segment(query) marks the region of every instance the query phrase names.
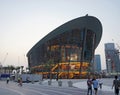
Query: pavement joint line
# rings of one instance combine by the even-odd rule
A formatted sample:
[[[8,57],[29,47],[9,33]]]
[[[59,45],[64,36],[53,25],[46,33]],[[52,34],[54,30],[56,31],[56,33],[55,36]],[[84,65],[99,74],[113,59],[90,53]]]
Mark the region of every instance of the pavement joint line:
[[[72,92],[80,92],[78,91],[74,91],[74,89],[73,89],[69,87],[68,86],[69,90],[68,88],[67,91],[71,91],[72,89]],[[58,87],[57,85],[57,87],[61,89],[65,89],[67,87],[62,88],[64,87]],[[84,91],[81,91],[81,93],[84,93]],[[49,86],[44,86],[47,87],[51,87]],[[77,88],[78,87],[73,87],[73,88]],[[55,86],[51,86],[54,87],[55,87]],[[81,89],[84,90],[86,89]],[[78,89],[79,89],[80,88],[78,88]]]
[[[50,95],[45,93],[44,93],[30,89],[30,90],[24,87],[25,88],[21,87],[19,88],[21,88],[28,91],[32,91],[36,93],[38,93],[44,95]],[[21,95],[27,95],[25,94],[24,94],[18,91],[19,90],[14,90],[10,88],[2,87],[4,89],[12,90],[12,91],[17,93]],[[10,87],[14,87],[12,84]],[[18,85],[18,87],[19,87],[19,86]]]
[[[47,89],[47,91],[50,91],[62,94],[63,95],[73,95],[71,94],[65,93],[60,91],[50,90]],[[32,88],[34,87],[30,87],[28,88]],[[36,87],[36,89],[37,89],[37,88]],[[39,89],[38,88],[38,90],[39,90]],[[44,89],[43,88],[43,90],[44,90]]]
[[[16,90],[9,88],[1,87],[1,88],[10,90],[11,91],[15,92],[21,95],[26,95]]]
[[[36,93],[38,93],[44,95],[48,95],[50,94],[43,93],[35,90],[29,89],[31,90],[25,89],[23,90],[32,91]]]

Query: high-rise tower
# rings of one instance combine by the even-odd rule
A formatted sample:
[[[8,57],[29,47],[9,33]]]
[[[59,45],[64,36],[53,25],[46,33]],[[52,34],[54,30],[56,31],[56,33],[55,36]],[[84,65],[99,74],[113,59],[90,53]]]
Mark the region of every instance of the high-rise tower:
[[[120,66],[119,53],[118,55],[119,50],[116,49],[114,43],[106,43],[105,46],[105,51],[106,63],[107,71],[110,75],[112,73],[116,73],[120,72]]]
[[[95,67],[94,68],[96,72],[100,73],[101,71],[101,62],[100,55],[96,54],[98,55],[95,55],[94,60],[94,65]]]

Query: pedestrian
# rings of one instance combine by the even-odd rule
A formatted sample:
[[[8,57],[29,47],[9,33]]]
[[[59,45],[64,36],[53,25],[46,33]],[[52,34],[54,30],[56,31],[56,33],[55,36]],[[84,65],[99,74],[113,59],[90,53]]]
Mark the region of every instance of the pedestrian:
[[[29,82],[29,77],[27,76],[26,78],[26,82],[29,83],[30,81]]]
[[[114,86],[114,91],[115,95],[119,95],[119,83],[118,76],[115,76],[115,79],[113,81],[112,90]]]
[[[20,81],[20,77],[19,76],[17,81],[19,86]]]
[[[89,95],[90,92],[90,95],[92,95],[92,81],[89,75],[88,77],[87,84],[88,88],[87,95]]]
[[[97,95],[98,91],[98,84],[99,86],[98,81],[94,75],[94,77],[92,81],[95,94],[96,95]]]
[[[7,79],[6,83],[8,84],[10,79],[8,76]]]
[[[103,78],[99,77],[98,81],[100,89],[102,89],[102,83],[103,85],[102,79]]]
[[[22,86],[22,78],[20,78],[20,82],[19,85]]]
[[[18,86],[22,86],[22,78],[20,76],[18,79]]]

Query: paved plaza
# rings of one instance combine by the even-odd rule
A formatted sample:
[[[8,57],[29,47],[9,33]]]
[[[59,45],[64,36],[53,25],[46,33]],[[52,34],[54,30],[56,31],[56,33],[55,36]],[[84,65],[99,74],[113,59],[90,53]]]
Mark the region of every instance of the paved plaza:
[[[68,79],[64,79],[60,80],[56,81],[57,80],[52,80],[52,82],[50,86],[48,83],[49,80],[45,80],[41,82],[25,83],[24,82],[22,87],[18,86],[18,84],[16,82],[10,81],[9,84],[6,84],[6,81],[0,81],[0,95],[87,95],[87,88],[86,79],[72,79],[66,80]],[[103,88],[98,90],[98,95],[114,95],[114,89],[112,89],[112,83],[113,79],[109,78],[111,79],[103,79]],[[69,84],[68,86],[68,81],[72,81],[72,88]],[[62,81],[62,84],[60,85],[58,85],[58,81],[60,81]],[[94,94],[94,91],[93,92]]]

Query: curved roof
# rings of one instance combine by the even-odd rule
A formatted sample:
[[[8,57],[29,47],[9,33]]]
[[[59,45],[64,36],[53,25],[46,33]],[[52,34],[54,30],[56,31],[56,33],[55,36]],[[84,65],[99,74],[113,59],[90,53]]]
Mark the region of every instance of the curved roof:
[[[97,47],[101,39],[102,33],[102,25],[100,21],[95,17],[86,15],[87,16],[80,17],[72,20],[60,26],[51,32],[43,38],[36,44],[34,45],[28,53],[27,55],[29,55],[30,52],[31,54],[31,52],[42,44],[51,39],[52,38],[56,37],[58,35],[67,31],[69,31],[76,28],[79,29],[87,28],[88,29],[92,30],[94,33],[95,31],[96,37],[95,49]]]

